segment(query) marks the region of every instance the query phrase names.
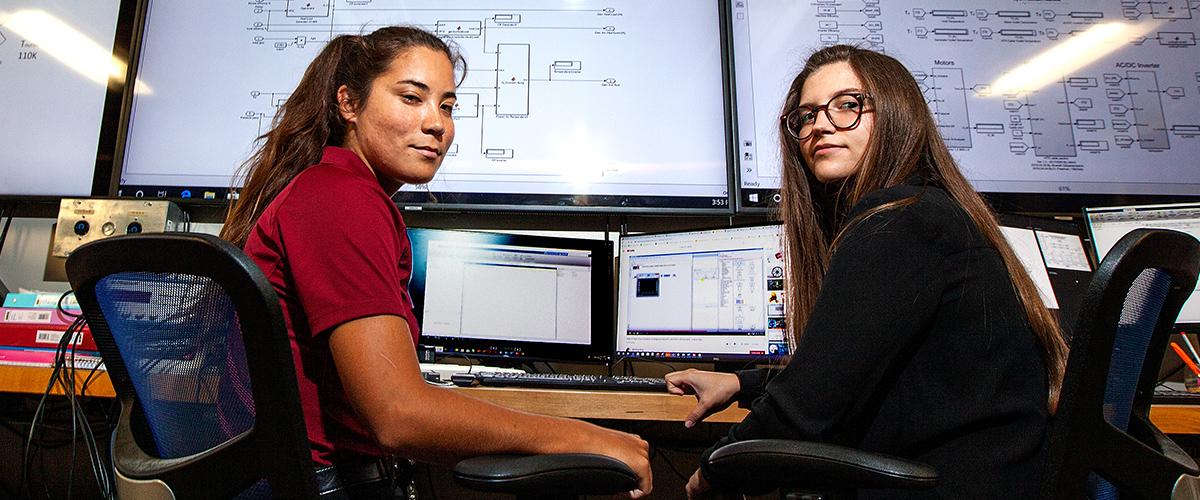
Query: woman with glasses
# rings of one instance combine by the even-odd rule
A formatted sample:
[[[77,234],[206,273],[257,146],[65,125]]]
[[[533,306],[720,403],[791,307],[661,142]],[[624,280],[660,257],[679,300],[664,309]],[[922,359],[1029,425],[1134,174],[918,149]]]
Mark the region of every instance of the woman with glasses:
[[[1049,417],[1054,412],[1065,366],[1066,345],[1032,282],[1002,236],[992,212],[960,172],[914,78],[902,64],[887,55],[849,46],[832,46],[812,55],[787,92],[779,128],[783,157],[782,213],[787,235],[788,303],[787,322],[794,353],[785,368],[772,378],[765,369],[723,374],[691,370],[667,374],[668,386],[675,394],[695,394],[699,402],[685,424],[689,426],[738,400],[750,404],[751,413],[711,450],[733,441],[768,438],[820,441],[919,460],[939,469],[939,486],[924,492],[869,492],[866,497],[975,498],[1036,498],[1039,465]],[[690,498],[705,497],[711,488],[701,470],[687,484]]]

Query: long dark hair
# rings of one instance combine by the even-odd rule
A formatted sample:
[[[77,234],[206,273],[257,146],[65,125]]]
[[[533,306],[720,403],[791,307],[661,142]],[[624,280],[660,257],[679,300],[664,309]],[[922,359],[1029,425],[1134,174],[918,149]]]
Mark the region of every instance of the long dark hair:
[[[962,174],[944,142],[915,79],[898,60],[883,54],[847,45],[838,45],[821,49],[813,54],[791,84],[781,115],[798,107],[804,83],[817,69],[832,63],[848,62],[874,102],[874,123],[866,150],[860,160],[855,174],[842,182],[825,185],[819,182],[803,160],[800,142],[788,134],[782,123],[779,129],[783,162],[781,215],[787,233],[789,301],[788,324],[793,345],[799,337],[810,316],[833,250],[845,229],[876,213],[913,203],[915,199],[898,200],[865,212],[847,222],[845,212],[868,193],[901,184],[914,177],[921,177],[942,187],[962,207],[991,246],[997,250],[1009,272],[1013,286],[1040,347],[1049,382],[1048,407],[1052,414],[1056,408],[1065,367],[1067,348],[1056,321],[1044,305],[1031,279],[1001,233],[993,212]]]
[[[246,179],[237,201],[231,204],[220,237],[242,247],[260,215],[280,191],[303,170],[320,161],[324,146],[342,146],[347,126],[338,110],[337,89],[346,84],[355,108],[361,108],[368,100],[372,81],[387,69],[395,57],[412,48],[423,47],[442,52],[461,73],[465,73],[465,61],[459,53],[434,35],[418,28],[393,26],[381,28],[367,35],[342,35],[332,39],[309,65],[296,88],[275,116],[270,130],[258,138],[262,145],[239,169]]]

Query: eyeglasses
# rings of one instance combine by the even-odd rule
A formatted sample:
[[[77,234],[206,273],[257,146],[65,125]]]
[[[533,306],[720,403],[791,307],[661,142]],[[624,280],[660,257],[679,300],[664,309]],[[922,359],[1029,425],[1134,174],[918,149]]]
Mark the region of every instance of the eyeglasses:
[[[831,124],[838,130],[848,130],[856,128],[860,121],[862,113],[868,111],[864,109],[866,101],[872,97],[861,93],[844,93],[833,96],[825,105],[817,106],[801,106],[782,116],[781,120],[788,133],[798,140],[805,140],[813,134],[814,126],[819,112],[823,111]]]

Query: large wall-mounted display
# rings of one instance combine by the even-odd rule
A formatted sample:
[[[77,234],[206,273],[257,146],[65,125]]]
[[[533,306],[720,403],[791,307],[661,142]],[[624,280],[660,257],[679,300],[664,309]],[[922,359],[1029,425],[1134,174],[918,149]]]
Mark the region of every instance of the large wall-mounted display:
[[[0,4],[0,197],[87,196],[93,194],[93,175],[96,170],[102,123],[112,84],[113,113],[119,110],[120,88],[126,75],[126,62],[113,57],[120,13],[120,0],[6,0]]]
[[[822,46],[847,43],[884,51],[905,63],[915,76],[939,124],[943,137],[978,190],[995,193],[1126,195],[1200,195],[1200,71],[1200,11],[1188,0],[1141,2],[1078,0],[1031,2],[1016,0],[926,0],[899,2],[876,0],[732,0],[729,4],[736,86],[740,206],[766,207],[779,187],[780,165],[777,129],[784,94],[809,53]]]
[[[715,0],[698,1],[580,0],[481,1],[323,0],[256,0],[230,3],[149,1],[137,70],[138,81],[155,91],[133,94],[120,176],[120,195],[220,199],[241,180],[232,178],[318,51],[336,34],[369,32],[386,24],[418,25],[458,45],[470,68],[459,88],[455,114],[457,138],[439,174],[428,185],[405,186],[395,199],[404,206],[640,211],[729,212],[730,114],[725,84],[721,4]]]

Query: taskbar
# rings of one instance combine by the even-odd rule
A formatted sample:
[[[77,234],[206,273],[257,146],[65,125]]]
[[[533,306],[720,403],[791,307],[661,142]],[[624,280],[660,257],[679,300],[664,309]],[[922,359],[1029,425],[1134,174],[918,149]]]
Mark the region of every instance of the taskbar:
[[[238,198],[238,193],[228,187],[194,186],[165,186],[143,185],[123,185],[118,188],[117,197],[186,200],[216,201],[229,199],[234,200]]]

